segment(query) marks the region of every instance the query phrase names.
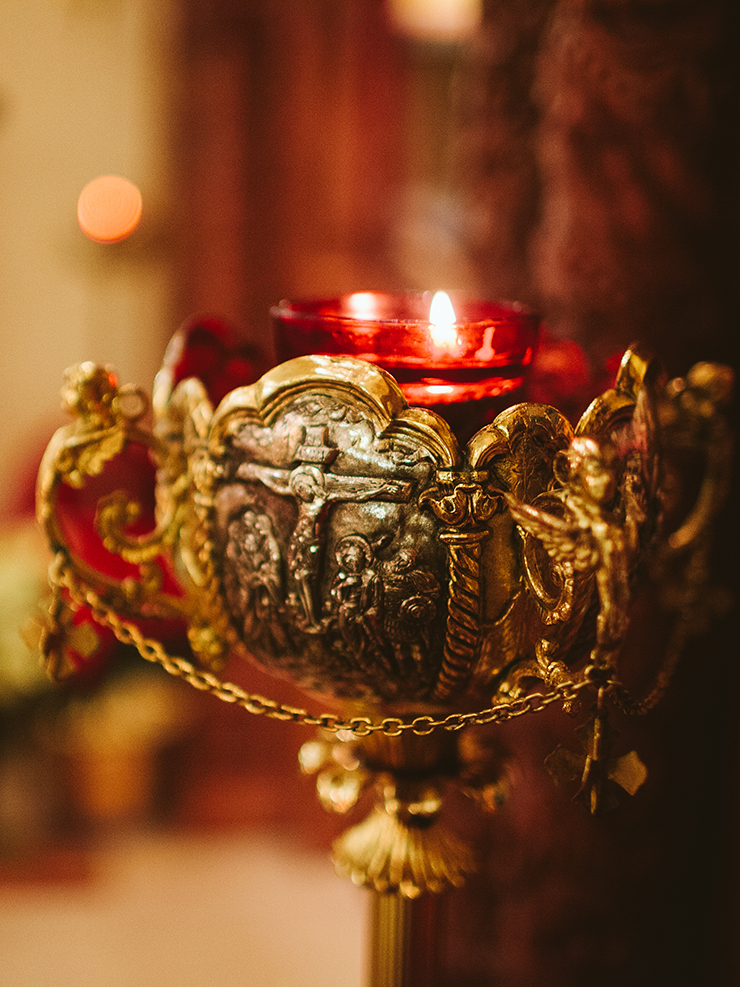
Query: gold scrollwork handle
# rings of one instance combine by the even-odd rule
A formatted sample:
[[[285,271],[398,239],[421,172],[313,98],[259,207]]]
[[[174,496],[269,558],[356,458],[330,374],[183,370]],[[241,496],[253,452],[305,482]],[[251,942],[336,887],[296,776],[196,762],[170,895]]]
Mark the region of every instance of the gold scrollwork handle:
[[[159,450],[156,438],[139,424],[150,404],[141,389],[129,386],[119,387],[116,376],[109,368],[86,362],[67,369],[62,390],[63,405],[75,419],[55,433],[41,463],[37,485],[37,515],[55,556],[62,554],[83,583],[96,591],[107,604],[128,617],[145,616],[179,618],[185,614],[185,602],[177,592],[163,590],[164,572],[158,561],[174,538],[174,511],[160,518],[153,530],[142,535],[131,535],[127,529],[141,515],[141,506],[119,489],[98,497],[92,533],[100,538],[104,549],[128,564],[127,573],[122,579],[118,562],[115,576],[105,572],[105,565],[86,557],[83,550],[72,545],[78,539],[71,537],[64,519],[64,490],[81,491],[95,478],[102,478],[113,462],[130,448],[136,446],[157,454]]]

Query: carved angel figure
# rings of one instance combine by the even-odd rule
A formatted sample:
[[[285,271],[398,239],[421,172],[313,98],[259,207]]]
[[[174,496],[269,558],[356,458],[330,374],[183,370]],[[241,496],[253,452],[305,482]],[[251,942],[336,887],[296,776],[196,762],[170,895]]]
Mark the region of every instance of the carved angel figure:
[[[600,603],[596,631],[596,642],[590,658],[594,663],[606,663],[621,645],[627,626],[627,609],[629,597],[628,570],[628,554],[625,533],[607,508],[615,494],[616,480],[613,464],[615,453],[610,445],[600,446],[591,438],[575,437],[559,466],[564,485],[558,496],[565,509],[565,517],[559,517],[529,504],[522,503],[510,494],[506,495],[512,517],[523,530],[540,541],[550,557],[557,563],[583,574],[594,573]]]

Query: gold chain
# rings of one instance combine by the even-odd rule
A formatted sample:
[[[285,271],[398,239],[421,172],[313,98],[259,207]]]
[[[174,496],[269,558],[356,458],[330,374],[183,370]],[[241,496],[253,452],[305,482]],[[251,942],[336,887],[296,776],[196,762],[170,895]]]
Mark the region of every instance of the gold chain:
[[[425,714],[408,721],[395,717],[387,717],[377,722],[363,716],[342,719],[338,714],[328,713],[313,715],[306,710],[283,704],[256,694],[248,693],[235,684],[222,681],[209,672],[198,669],[187,659],[169,655],[160,642],[144,636],[134,623],[123,619],[106,604],[96,592],[82,583],[67,563],[65,553],[59,553],[50,573],[51,584],[58,590],[66,588],[72,609],[87,608],[98,623],[109,628],[121,643],[134,646],[143,659],[159,665],[169,674],[228,703],[236,704],[252,714],[323,729],[335,733],[346,730],[358,738],[377,732],[393,738],[407,731],[423,737],[438,729],[456,731],[471,726],[503,722],[529,713],[540,712],[554,703],[571,701],[583,690],[598,684],[607,690],[618,689],[626,699],[626,691],[616,680],[608,679],[602,684],[603,670],[588,666],[579,682],[565,681],[548,693],[533,693],[474,712],[453,713],[439,719]]]

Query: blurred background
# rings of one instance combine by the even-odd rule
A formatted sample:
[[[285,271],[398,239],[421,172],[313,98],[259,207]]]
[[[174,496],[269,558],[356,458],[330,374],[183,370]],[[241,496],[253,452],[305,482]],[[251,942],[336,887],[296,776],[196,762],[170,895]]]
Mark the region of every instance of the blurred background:
[[[297,727],[261,722],[167,680],[118,648],[93,678],[51,687],[32,651],[44,594],[47,553],[33,523],[33,487],[40,454],[62,418],[58,397],[64,368],[84,359],[113,364],[121,379],[150,389],[169,337],[193,313],[222,315],[271,362],[269,306],[284,298],[366,289],[451,288],[533,304],[546,322],[539,372],[556,375],[564,402],[577,406],[606,384],[613,357],[638,337],[653,345],[675,375],[700,358],[737,364],[740,25],[734,0],[132,0],[5,0],[0,33],[0,462],[5,480],[0,489],[0,980],[6,987],[247,985],[301,987],[360,984],[366,896],[333,876],[326,855],[343,823],[323,815],[294,758],[305,734]],[[652,774],[643,791],[614,815],[595,823],[549,782],[542,760],[572,728],[554,711],[507,727],[505,739],[517,760],[519,784],[501,815],[484,821],[459,808],[459,824],[489,848],[480,873],[450,904],[450,987],[738,982],[738,738],[732,700],[737,685],[735,608],[727,612],[685,658],[669,700],[646,723],[626,725]],[[142,223],[128,239],[108,246],[87,240],[77,224],[77,199],[85,184],[100,174],[123,174],[142,190]],[[736,531],[729,511],[717,571],[728,587],[736,578]],[[275,689],[257,671],[241,670],[242,682],[269,696]]]

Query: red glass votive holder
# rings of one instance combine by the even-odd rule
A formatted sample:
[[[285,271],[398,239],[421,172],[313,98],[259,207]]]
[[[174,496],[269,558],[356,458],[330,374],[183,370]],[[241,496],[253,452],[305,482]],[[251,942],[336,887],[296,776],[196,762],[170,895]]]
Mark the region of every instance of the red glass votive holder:
[[[520,305],[478,300],[450,293],[454,321],[431,320],[432,292],[395,294],[368,290],[329,298],[282,302],[271,310],[275,333],[276,352],[279,362],[307,354],[349,356],[376,364],[396,378],[409,404],[430,408],[446,419],[461,443],[518,398],[536,347],[540,318]]]

